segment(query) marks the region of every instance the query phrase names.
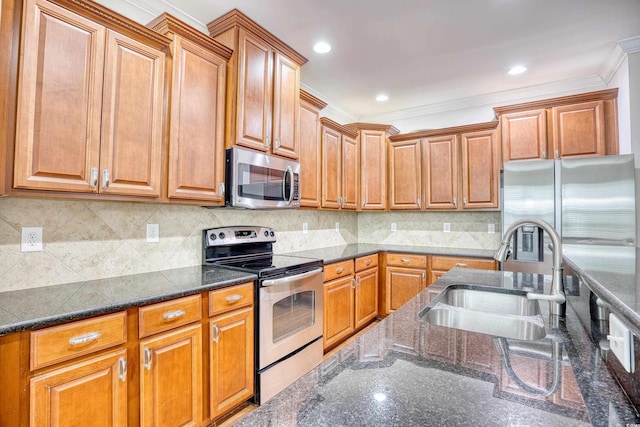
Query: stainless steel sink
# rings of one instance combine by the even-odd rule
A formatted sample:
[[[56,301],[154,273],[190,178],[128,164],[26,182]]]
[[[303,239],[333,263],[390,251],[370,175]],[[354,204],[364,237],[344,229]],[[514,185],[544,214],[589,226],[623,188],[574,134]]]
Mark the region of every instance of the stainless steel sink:
[[[508,338],[523,340],[536,340],[544,338],[546,334],[544,322],[540,310],[539,301],[528,299],[524,291],[461,284],[449,286],[435,299],[419,313],[420,320],[436,325]]]

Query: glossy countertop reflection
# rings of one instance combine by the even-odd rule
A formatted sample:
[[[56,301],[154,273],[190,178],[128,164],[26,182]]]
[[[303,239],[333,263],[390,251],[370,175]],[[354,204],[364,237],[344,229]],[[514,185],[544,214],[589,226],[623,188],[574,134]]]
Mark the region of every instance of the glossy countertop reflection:
[[[538,291],[548,293],[548,281],[527,275],[464,269],[453,269],[437,282],[329,357],[319,366],[238,422],[240,426],[286,425],[290,426],[449,425],[498,426],[516,425],[539,426],[622,425],[640,422],[634,408],[601,362],[599,353],[570,307],[565,321],[549,322],[548,303],[541,304],[550,334],[537,341],[507,340],[506,358],[501,357],[495,336],[432,325],[419,319],[418,313],[448,285],[464,283],[511,288],[531,288],[532,281],[540,285]],[[555,390],[550,387],[554,373],[554,360],[558,361],[558,384]],[[550,394],[531,392],[539,389],[552,390]],[[554,359],[553,343],[560,348]]]

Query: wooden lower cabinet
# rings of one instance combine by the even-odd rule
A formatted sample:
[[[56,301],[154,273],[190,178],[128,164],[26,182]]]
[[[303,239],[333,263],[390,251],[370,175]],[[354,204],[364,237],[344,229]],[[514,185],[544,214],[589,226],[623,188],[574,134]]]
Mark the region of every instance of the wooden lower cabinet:
[[[351,335],[355,331],[354,320],[354,295],[353,291],[354,283],[354,277],[351,275],[330,281],[324,284],[324,326],[323,330],[324,342],[324,348],[326,349],[341,341]]]
[[[254,393],[254,325],[253,306],[247,308],[235,310],[213,318],[209,321],[211,337],[209,341],[210,351],[210,373],[209,377],[211,418],[215,419],[252,397]]]
[[[30,425],[34,427],[38,426],[85,426],[106,427],[127,425],[127,377],[126,373],[127,353],[124,348],[79,362],[71,363],[52,371],[35,376],[30,381]]]
[[[356,330],[364,326],[377,317],[378,313],[378,284],[379,274],[377,264],[375,267],[356,273],[355,280],[354,304],[355,328]]]
[[[433,283],[453,268],[467,268],[491,270],[497,270],[498,264],[496,260],[485,258],[452,257],[449,256],[431,256],[431,265],[429,277],[429,284]]]
[[[395,253],[385,253],[383,261],[385,282],[381,288],[380,313],[384,315],[390,314],[415,296],[425,288],[427,284],[427,255],[418,255]]]
[[[140,426],[196,426],[201,424],[202,416],[202,328],[199,323],[140,341]]]

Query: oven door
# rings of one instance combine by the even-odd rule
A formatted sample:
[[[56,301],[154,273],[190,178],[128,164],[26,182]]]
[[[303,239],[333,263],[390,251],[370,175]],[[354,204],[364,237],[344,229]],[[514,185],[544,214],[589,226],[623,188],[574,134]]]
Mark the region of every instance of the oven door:
[[[322,267],[301,274],[275,279],[263,280],[259,289],[259,339],[258,343],[259,351],[259,369],[263,369],[316,339],[322,336],[323,322],[323,280]]]
[[[270,208],[298,208],[300,200],[299,190],[300,168],[299,163],[258,152],[235,147],[227,150],[227,175],[226,179],[228,187],[226,204],[231,206],[251,209]]]

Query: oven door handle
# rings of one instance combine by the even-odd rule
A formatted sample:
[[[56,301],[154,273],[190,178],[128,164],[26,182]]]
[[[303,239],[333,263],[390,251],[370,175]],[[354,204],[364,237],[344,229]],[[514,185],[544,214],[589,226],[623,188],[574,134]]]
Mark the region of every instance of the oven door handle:
[[[323,271],[322,268],[318,268],[304,273],[284,277],[275,279],[270,279],[262,281],[261,284],[264,287],[269,287],[274,286],[285,285],[295,281],[299,281],[320,273]]]

